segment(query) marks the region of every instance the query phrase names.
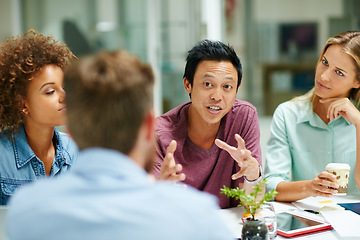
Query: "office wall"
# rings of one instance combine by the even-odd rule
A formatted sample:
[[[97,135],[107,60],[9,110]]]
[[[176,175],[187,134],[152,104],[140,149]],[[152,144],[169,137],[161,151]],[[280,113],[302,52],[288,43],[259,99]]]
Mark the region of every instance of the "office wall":
[[[1,41],[11,36],[20,34],[21,32],[21,20],[18,16],[20,15],[21,8],[20,10],[20,0],[1,0],[0,3],[0,41]]]
[[[265,114],[264,105],[264,66],[267,64],[287,63],[311,65],[315,62],[324,44],[329,36],[331,30],[330,19],[339,18],[344,17],[344,1],[340,0],[304,0],[300,1],[294,0],[253,0],[251,8],[251,16],[252,20],[245,33],[248,36],[246,44],[249,50],[246,54],[245,60],[248,65],[247,71],[251,78],[247,80],[252,84],[248,90],[250,91],[248,100],[252,102],[257,108],[261,116]],[[314,52],[308,53],[299,53],[296,59],[292,59],[280,53],[279,44],[279,25],[283,23],[313,23],[317,24],[317,48]],[[289,96],[282,99],[281,101],[290,99],[293,95],[289,94]]]

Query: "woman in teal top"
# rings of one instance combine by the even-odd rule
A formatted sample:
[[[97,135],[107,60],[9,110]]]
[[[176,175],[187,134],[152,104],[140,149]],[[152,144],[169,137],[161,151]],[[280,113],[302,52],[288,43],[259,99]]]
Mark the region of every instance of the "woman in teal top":
[[[276,201],[294,201],[312,196],[320,196],[329,197],[336,193],[339,186],[331,181],[335,176],[325,171],[326,164],[334,162],[348,163],[351,168],[348,189],[348,194],[360,194],[360,113],[358,109],[360,101],[360,32],[345,32],[336,36],[329,38],[319,58],[316,69],[314,88],[304,95],[279,105],[274,114],[271,126],[271,134],[267,147],[265,176],[268,180],[267,190],[275,189],[279,192],[276,197]]]
[[[25,35],[8,39],[0,45],[0,205],[5,205],[16,189],[20,186],[46,176],[54,176],[68,170],[76,157],[78,152],[76,144],[65,134],[57,131],[54,126],[65,125],[65,105],[64,101],[65,95],[63,88],[63,70],[73,57],[72,52],[62,43],[55,41],[52,37],[39,34],[33,30],[29,30]]]

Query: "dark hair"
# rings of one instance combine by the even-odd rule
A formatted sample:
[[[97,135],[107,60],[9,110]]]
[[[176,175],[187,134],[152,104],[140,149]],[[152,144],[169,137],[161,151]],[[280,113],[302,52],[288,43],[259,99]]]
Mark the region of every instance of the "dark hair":
[[[53,37],[40,34],[36,31],[31,29],[22,36],[13,37],[6,40],[0,45],[0,131],[5,131],[9,135],[14,134],[19,128],[21,122],[23,122],[24,116],[21,110],[22,101],[26,99],[27,88],[31,80],[47,65],[53,64],[64,70],[74,56],[68,47],[63,43],[56,41]]]
[[[64,81],[66,94],[67,118],[70,133],[78,145],[80,149],[95,147],[99,147],[118,150],[126,155],[133,149],[140,127],[144,120],[147,113],[152,109],[154,76],[150,66],[141,62],[138,58],[123,50],[111,52],[104,51],[92,56],[82,58],[77,62],[70,66],[65,73]]]
[[[232,47],[223,43],[219,41],[212,41],[206,39],[196,44],[188,53],[186,60],[185,72],[184,73],[183,78],[185,78],[189,81],[192,86],[193,84],[193,80],[198,64],[202,61],[208,60],[221,61],[227,61],[231,62],[237,71],[238,76],[237,87],[239,87],[242,79],[242,66],[240,60]]]

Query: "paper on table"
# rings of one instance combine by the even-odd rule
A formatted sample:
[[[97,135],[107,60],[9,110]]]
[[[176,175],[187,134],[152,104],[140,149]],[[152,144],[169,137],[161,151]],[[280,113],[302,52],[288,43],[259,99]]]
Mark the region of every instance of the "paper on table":
[[[360,219],[360,215],[348,210],[342,210],[340,211],[322,211],[321,213],[323,216],[332,226],[341,237],[360,237],[359,225]]]
[[[297,208],[294,207],[294,206],[288,203],[276,202],[271,202],[272,206],[273,205],[275,213],[279,213],[284,212],[291,211]]]
[[[321,197],[310,197],[291,203],[301,210],[306,210],[304,209],[318,211],[339,210],[344,210],[344,208],[340,206],[335,202],[329,198]]]

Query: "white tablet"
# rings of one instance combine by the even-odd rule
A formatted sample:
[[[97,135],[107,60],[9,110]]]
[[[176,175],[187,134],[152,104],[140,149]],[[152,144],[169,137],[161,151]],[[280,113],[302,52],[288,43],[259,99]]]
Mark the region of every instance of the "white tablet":
[[[308,234],[313,233],[320,231],[328,230],[333,229],[329,223],[322,222],[316,219],[309,218],[308,216],[301,216],[294,213],[283,212],[277,214],[277,231],[279,235],[287,237],[294,237],[300,235]]]

